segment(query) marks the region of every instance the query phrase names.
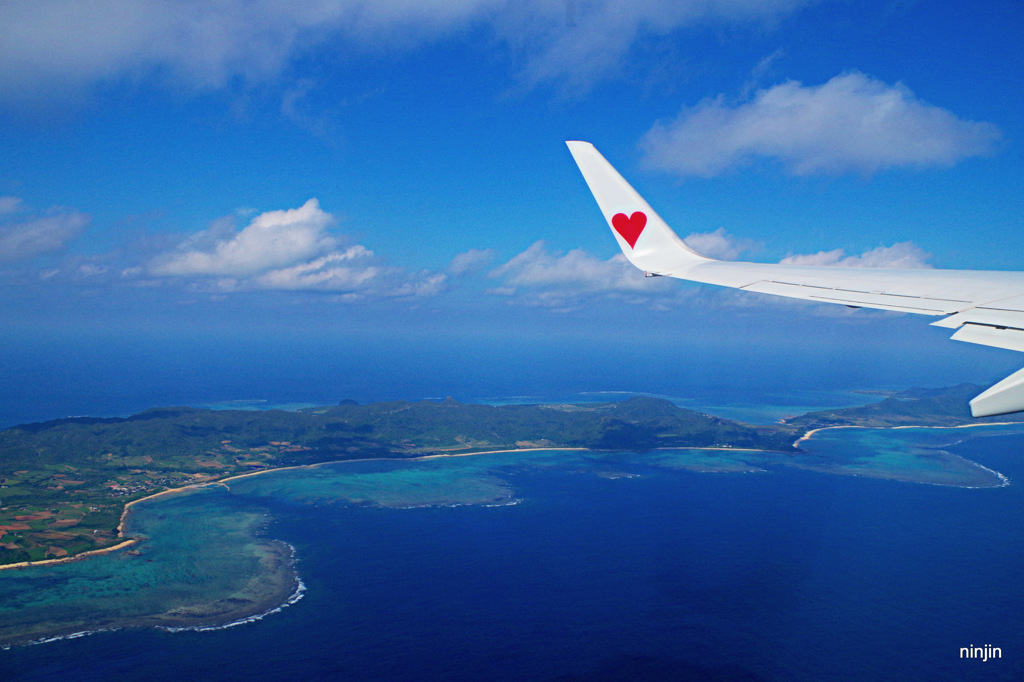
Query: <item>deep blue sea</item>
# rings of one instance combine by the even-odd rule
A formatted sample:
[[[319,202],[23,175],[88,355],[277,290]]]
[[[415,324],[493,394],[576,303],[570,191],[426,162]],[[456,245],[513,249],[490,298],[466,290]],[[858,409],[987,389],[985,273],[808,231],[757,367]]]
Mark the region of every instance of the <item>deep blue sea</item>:
[[[443,399],[449,396],[464,402],[530,402],[622,399],[633,393],[666,396],[681,405],[728,417],[771,422],[786,415],[871,401],[875,397],[849,394],[850,389],[903,389],[915,386],[946,386],[969,380],[980,383],[1005,376],[1017,366],[978,368],[978,358],[958,358],[956,364],[899,353],[880,348],[868,353],[851,353],[829,347],[788,349],[745,345],[733,348],[727,339],[699,347],[640,337],[624,341],[521,339],[512,333],[498,338],[360,339],[306,339],[299,333],[288,339],[265,339],[265,332],[237,330],[229,337],[200,334],[182,342],[180,329],[163,337],[157,330],[24,336],[0,327],[0,427],[72,416],[126,416],[150,407],[220,404],[239,401],[251,404],[334,404],[346,398],[360,401]]]
[[[272,520],[264,534],[293,544],[306,593],[300,601],[255,623],[209,632],[125,630],[0,651],[0,680],[381,680],[1024,680],[1024,435],[967,439],[955,452],[1006,474],[1014,484],[1004,488],[962,489],[775,468],[766,473],[700,473],[662,469],[634,477],[603,477],[555,467],[511,473],[508,480],[518,504],[492,507],[468,505],[399,509],[263,500]],[[787,414],[874,400],[844,388],[908,387],[907,378],[848,368],[816,384],[813,368],[733,365],[705,372],[642,369],[637,362],[617,367],[614,354],[584,362],[567,352],[527,362],[500,375],[481,371],[485,358],[468,356],[464,374],[451,356],[402,354],[399,365],[389,366],[387,348],[370,357],[317,347],[288,358],[221,351],[183,355],[169,347],[158,367],[122,346],[114,357],[92,347],[57,354],[45,344],[1,359],[0,426],[78,414],[116,415],[167,404],[270,406],[279,403],[454,397],[487,402],[601,400],[645,392],[725,416],[768,422]],[[1001,661],[959,660],[958,649],[974,644],[1001,647]]]
[[[963,489],[773,468],[767,473],[741,474],[642,469],[639,477],[599,477],[578,469],[546,466],[505,472],[519,504],[504,506],[452,506],[394,509],[313,503],[301,498],[262,499],[274,520],[264,533],[293,544],[307,592],[300,601],[255,623],[210,632],[119,631],[0,651],[0,678],[7,680],[258,680],[331,679],[356,680],[776,680],[1009,680],[1024,677],[1024,529],[1024,487]],[[957,450],[1017,480],[1024,480],[1024,435],[971,439]],[[971,644],[1000,646],[1004,658],[987,662],[959,659],[959,649]]]

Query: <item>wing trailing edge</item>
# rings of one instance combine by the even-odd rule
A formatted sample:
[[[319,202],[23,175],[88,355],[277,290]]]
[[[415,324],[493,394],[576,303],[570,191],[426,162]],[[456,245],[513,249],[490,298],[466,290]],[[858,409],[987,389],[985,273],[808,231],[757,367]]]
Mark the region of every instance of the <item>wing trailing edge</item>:
[[[720,261],[704,257],[689,247],[589,142],[568,141],[568,147],[624,256],[645,274],[669,276],[687,280],[799,299],[940,317],[932,325],[954,329],[955,340],[1024,352],[1024,273],[1018,272],[801,266]],[[969,403],[976,418],[1024,411],[1024,368],[986,390]]]

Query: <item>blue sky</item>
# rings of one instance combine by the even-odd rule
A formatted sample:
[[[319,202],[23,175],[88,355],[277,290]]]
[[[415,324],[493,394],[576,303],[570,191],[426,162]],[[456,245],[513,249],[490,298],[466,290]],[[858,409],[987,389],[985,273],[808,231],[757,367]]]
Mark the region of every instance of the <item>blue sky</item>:
[[[674,228],[709,255],[754,261],[1024,270],[1022,215],[1024,12],[1015,2],[664,0],[523,0],[251,2],[41,2],[0,2],[0,195],[0,304],[9,348],[26,348],[42,340],[70,353],[84,344],[142,348],[257,337],[283,356],[294,353],[296,337],[352,348],[385,337],[449,350],[483,342],[504,358],[516,343],[572,346],[597,354],[641,337],[657,360],[708,347],[735,348],[735,357],[771,348],[828,357],[881,357],[878,378],[895,362],[946,367],[950,380],[991,380],[1017,367],[1013,354],[951,344],[923,318],[839,310],[642,277],[624,263],[563,143],[579,138],[594,142]],[[891,352],[906,345],[912,359]]]

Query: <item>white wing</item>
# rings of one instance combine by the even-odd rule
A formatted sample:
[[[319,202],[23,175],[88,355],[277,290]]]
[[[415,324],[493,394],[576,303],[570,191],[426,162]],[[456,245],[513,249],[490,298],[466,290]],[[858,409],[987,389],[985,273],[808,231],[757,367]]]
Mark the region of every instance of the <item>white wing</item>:
[[[569,141],[568,146],[625,256],[638,268],[647,273],[801,299],[927,315],[941,318],[931,324],[956,330],[952,339],[1024,352],[1024,272],[823,267],[719,261],[703,257],[688,247],[589,142]],[[1024,370],[1020,370],[970,401],[973,416],[978,417],[1024,411]]]

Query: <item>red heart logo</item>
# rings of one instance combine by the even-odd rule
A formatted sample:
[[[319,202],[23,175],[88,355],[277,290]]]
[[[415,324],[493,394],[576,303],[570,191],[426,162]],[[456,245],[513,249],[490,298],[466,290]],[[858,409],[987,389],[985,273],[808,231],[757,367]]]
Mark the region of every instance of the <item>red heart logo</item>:
[[[612,218],[612,225],[618,234],[633,248],[639,237],[645,228],[647,221],[647,216],[642,212],[637,211],[628,217],[623,213],[615,214]]]

